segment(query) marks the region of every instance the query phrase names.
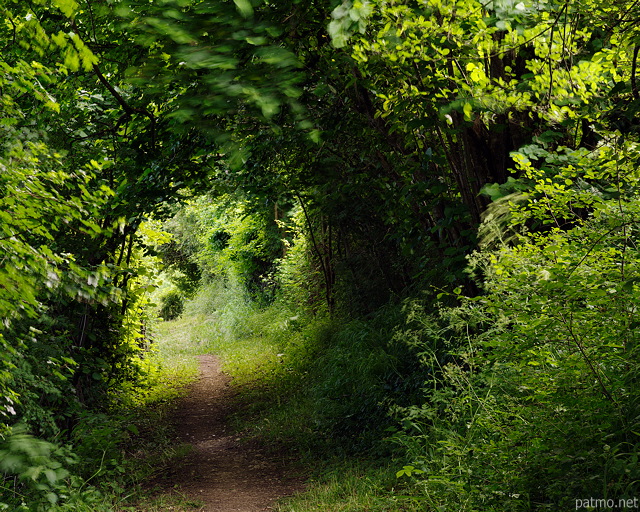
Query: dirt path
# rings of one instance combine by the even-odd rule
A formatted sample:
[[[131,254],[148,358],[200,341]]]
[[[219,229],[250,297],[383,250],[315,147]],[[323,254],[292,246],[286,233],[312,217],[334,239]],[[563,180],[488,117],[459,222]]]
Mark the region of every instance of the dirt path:
[[[206,505],[199,510],[203,512],[256,512],[273,510],[272,505],[277,498],[292,494],[302,489],[302,482],[294,475],[289,474],[282,459],[266,453],[261,447],[245,442],[235,436],[227,424],[227,418],[233,410],[233,394],[229,384],[230,378],[221,372],[219,360],[212,355],[200,356],[200,379],[192,385],[188,394],[178,405],[175,415],[178,442],[188,443],[194,447],[178,467],[173,468],[172,480],[178,491]]]

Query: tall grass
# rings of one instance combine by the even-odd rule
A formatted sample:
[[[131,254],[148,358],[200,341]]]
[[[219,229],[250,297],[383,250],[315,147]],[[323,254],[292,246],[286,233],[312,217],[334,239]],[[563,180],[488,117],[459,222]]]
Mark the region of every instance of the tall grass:
[[[191,349],[203,353],[215,354],[222,359],[224,371],[233,377],[236,385],[258,380],[260,375],[276,364],[282,345],[281,331],[286,330],[287,312],[276,308],[261,310],[248,298],[239,284],[228,280],[216,280],[202,287],[193,299],[187,303],[182,321],[190,324],[186,338]]]
[[[342,458],[323,464],[304,493],[280,501],[274,509],[278,512],[353,512],[357,511],[376,512],[427,512],[419,500],[407,495],[402,482],[397,479],[395,468],[387,463],[383,465],[373,460],[359,460]]]

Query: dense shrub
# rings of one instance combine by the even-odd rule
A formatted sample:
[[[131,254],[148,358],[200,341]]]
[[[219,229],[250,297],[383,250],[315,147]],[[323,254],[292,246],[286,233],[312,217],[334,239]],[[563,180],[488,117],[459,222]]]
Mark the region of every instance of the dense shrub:
[[[171,290],[161,297],[160,301],[161,303],[159,312],[159,316],[166,321],[178,318],[182,313],[184,309],[184,298],[180,291],[176,290]]]
[[[425,399],[421,406],[399,408],[403,430],[394,438],[405,447],[412,463],[399,474],[413,478],[433,510],[442,507],[465,511],[569,510],[591,498],[616,503],[635,497],[640,474],[637,452],[640,442],[640,394],[638,390],[637,306],[640,296],[640,253],[638,249],[640,206],[635,198],[607,197],[616,190],[635,187],[639,177],[633,168],[611,178],[608,150],[602,150],[600,162],[590,154],[579,169],[547,153],[546,165],[556,164],[553,179],[540,180],[518,201],[512,203],[509,221],[510,243],[486,246],[471,258],[471,272],[483,278],[484,295],[472,299],[461,297],[458,307],[431,312],[416,310],[420,322],[400,332],[402,338],[423,348],[423,363],[431,372],[424,388]],[[596,194],[594,189],[568,194],[566,185],[580,179],[580,173],[599,180],[604,193]],[[448,344],[449,358],[434,351],[434,334]],[[521,154],[520,164],[533,177],[543,172],[535,169]],[[618,180],[616,187],[604,188],[609,179]]]

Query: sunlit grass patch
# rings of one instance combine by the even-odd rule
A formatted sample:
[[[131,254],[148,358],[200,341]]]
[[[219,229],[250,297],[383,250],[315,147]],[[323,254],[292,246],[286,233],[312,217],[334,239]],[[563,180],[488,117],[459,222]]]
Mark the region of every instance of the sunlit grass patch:
[[[152,328],[152,342],[149,355],[150,370],[149,375],[150,382],[149,390],[155,389],[155,395],[160,396],[167,393],[169,398],[175,395],[172,390],[179,389],[197,377],[198,371],[198,362],[196,356],[202,353],[202,348],[193,344],[191,334],[194,325],[198,324],[198,320],[187,316],[169,321],[158,321]]]
[[[319,474],[311,482],[304,493],[280,501],[274,510],[278,512],[353,512],[357,511],[376,512],[427,512],[419,502],[406,495],[406,491],[396,488],[400,484],[395,476],[393,467],[376,466],[370,462],[346,462],[344,458],[330,464],[326,463]]]
[[[232,283],[215,282],[203,287],[200,291],[186,306],[182,318],[170,324],[162,334],[167,345],[178,343],[177,350],[187,353],[211,353],[221,358],[224,371],[234,378],[234,385],[240,385],[259,380],[264,374],[272,372],[280,362],[285,338],[280,331],[287,331],[287,312],[277,308],[259,309],[244,296],[237,286]],[[171,326],[177,331],[172,335]],[[183,334],[181,339],[179,333],[181,329]]]

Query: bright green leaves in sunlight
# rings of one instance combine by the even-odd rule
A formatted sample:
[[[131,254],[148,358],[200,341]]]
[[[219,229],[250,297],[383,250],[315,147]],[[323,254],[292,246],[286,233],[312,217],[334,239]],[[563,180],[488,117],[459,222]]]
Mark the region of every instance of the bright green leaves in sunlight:
[[[428,2],[424,8],[414,8],[402,3],[370,2],[366,15],[374,12],[366,35],[355,38],[352,50],[353,57],[362,63],[382,60],[394,74],[376,79],[380,84],[404,75],[406,66],[413,65],[412,89],[396,86],[398,107],[406,109],[406,96],[414,98],[416,105],[434,103],[446,114],[457,99],[465,98],[467,103],[460,103],[466,120],[471,121],[471,97],[484,120],[491,121],[491,115],[516,110],[535,110],[555,123],[574,117],[577,105],[588,103],[593,96],[604,92],[619,72],[616,66],[598,59],[589,60],[590,55],[580,55],[592,35],[588,27],[577,28],[573,25],[574,13],[554,12],[554,7],[537,2],[531,5],[521,2],[465,2]],[[575,59],[570,66],[560,65],[566,59]],[[353,11],[343,6],[337,9],[348,13]]]
[[[5,91],[0,100],[4,111],[0,115],[0,124],[7,126],[17,123],[16,115],[21,116],[13,98],[18,95],[27,94],[40,102],[46,107],[54,111],[58,112],[60,108],[58,101],[50,90],[53,71],[39,63],[34,61],[30,63],[20,60],[11,65],[0,60],[0,85]]]
[[[53,2],[63,13],[63,14],[69,18],[73,18],[74,14],[77,12],[79,5],[75,0],[53,0]]]
[[[17,142],[7,154],[0,157],[0,249],[4,256],[0,268],[0,317],[7,319],[25,314],[34,316],[38,304],[37,295],[43,286],[52,290],[61,285],[66,286],[73,296],[77,294],[89,296],[85,289],[92,286],[91,277],[87,277],[86,272],[75,264],[73,255],[58,252],[58,239],[70,230],[89,237],[95,237],[102,234],[104,230],[99,224],[100,210],[113,194],[106,186],[90,191],[87,187],[92,177],[93,169],[80,170],[70,173],[62,170],[61,155],[50,155],[50,149],[43,144]]]
[[[340,48],[346,45],[351,35],[355,32],[364,33],[367,25],[367,18],[372,14],[374,7],[374,3],[367,0],[357,0],[353,2],[350,0],[343,0],[342,4],[334,9],[331,15],[332,19],[328,27],[329,34],[335,47]]]
[[[83,39],[76,26],[71,24],[68,31],[59,30],[53,31],[44,25],[37,15],[39,11],[46,12],[48,16],[58,16],[56,11],[60,10],[71,23],[80,8],[76,0],[58,0],[51,2],[43,0],[36,2],[38,11],[29,10],[22,7],[11,5],[11,10],[5,10],[3,14],[5,23],[4,29],[7,40],[13,40],[13,45],[18,45],[26,50],[34,50],[40,58],[50,52],[60,52],[62,59],[58,62],[56,71],[65,73],[77,71],[81,68],[88,72],[99,60]],[[54,73],[53,69],[49,73]]]
[[[99,61],[98,57],[92,52],[78,34],[71,32],[67,34],[60,32],[57,34],[53,34],[51,38],[53,42],[62,51],[64,66],[70,71],[77,71],[82,68],[85,71],[90,71]]]
[[[254,11],[253,6],[250,0],[233,0],[238,10],[244,17],[248,17],[252,16]]]

